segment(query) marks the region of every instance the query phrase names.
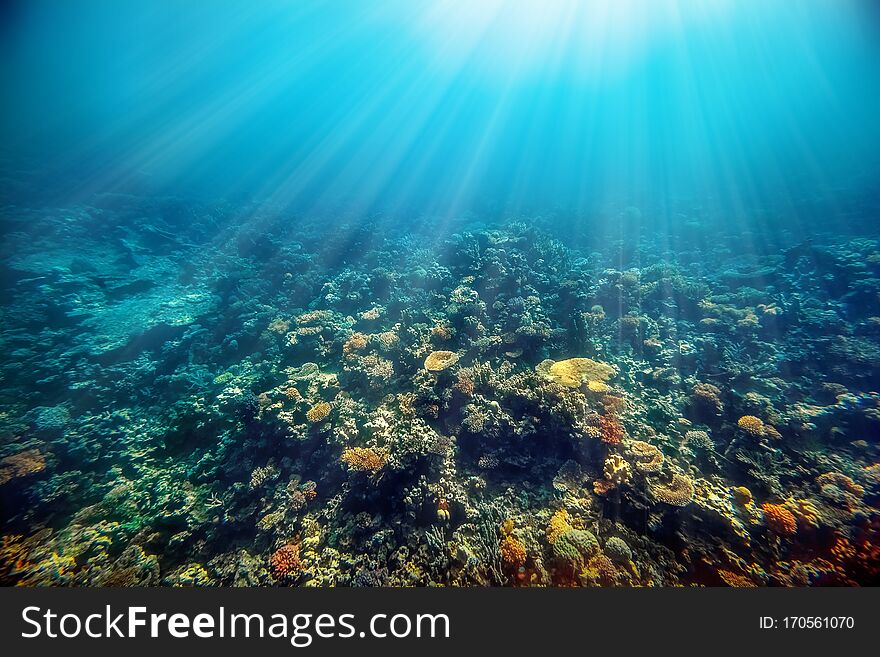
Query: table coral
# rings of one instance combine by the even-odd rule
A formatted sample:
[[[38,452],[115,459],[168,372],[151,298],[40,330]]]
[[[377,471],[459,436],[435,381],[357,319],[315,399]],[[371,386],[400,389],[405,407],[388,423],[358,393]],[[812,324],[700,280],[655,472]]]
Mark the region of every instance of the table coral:
[[[576,388],[591,381],[604,383],[616,373],[615,367],[607,364],[595,361],[589,358],[573,358],[565,360],[554,362],[546,369],[546,374],[551,381],[567,387]]]
[[[691,478],[681,473],[673,473],[671,481],[664,483],[651,484],[650,489],[651,493],[656,500],[673,506],[682,507],[687,505],[694,499],[694,485]]]
[[[437,372],[445,370],[452,366],[459,360],[459,356],[455,352],[447,351],[432,351],[426,358],[424,362],[424,368],[429,371],[433,372]]]

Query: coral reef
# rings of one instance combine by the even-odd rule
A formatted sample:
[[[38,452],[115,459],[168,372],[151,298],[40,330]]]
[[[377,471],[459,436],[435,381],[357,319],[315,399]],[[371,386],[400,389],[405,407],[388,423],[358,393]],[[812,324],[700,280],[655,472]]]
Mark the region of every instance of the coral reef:
[[[0,367],[0,504],[3,508],[0,577],[3,583],[48,586],[662,586],[867,585],[880,581],[880,240],[830,234],[813,242],[764,245],[762,252],[742,256],[737,235],[708,234],[695,223],[676,250],[649,234],[632,245],[581,229],[554,240],[555,221],[479,223],[462,217],[440,236],[431,226],[402,227],[379,217],[338,225],[333,237],[320,217],[293,222],[252,207],[257,223],[241,223],[228,207],[124,197],[96,201],[97,206],[12,212],[1,286],[4,354]],[[187,215],[185,225],[161,219]]]

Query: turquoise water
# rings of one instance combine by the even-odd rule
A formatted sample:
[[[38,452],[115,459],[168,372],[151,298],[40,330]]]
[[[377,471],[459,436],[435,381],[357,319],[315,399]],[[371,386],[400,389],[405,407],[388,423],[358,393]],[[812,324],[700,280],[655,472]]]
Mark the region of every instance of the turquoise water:
[[[880,10],[870,1],[599,0],[144,2],[3,2],[0,17],[0,208],[4,247],[0,264],[0,581],[23,585],[568,586],[782,586],[878,584],[880,554]]]
[[[267,2],[251,8],[237,2],[147,3],[137,6],[106,2],[12,3],[7,11],[4,45],[4,146],[35,158],[81,194],[113,187],[254,196],[304,208],[334,204],[371,210],[401,208],[451,215],[488,202],[513,210],[612,204],[668,203],[670,199],[712,201],[728,209],[795,202],[873,181],[876,164],[880,94],[876,11],[868,1],[764,2],[758,7],[727,1],[584,3],[555,0],[547,6],[518,0],[486,3],[360,2]]]

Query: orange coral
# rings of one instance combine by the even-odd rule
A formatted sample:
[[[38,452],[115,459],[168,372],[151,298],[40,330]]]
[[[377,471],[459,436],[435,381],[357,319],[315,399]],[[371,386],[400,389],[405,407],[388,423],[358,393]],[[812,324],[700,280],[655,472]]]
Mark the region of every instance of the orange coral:
[[[375,473],[382,469],[386,465],[388,458],[387,452],[377,449],[360,447],[346,448],[341,455],[340,460],[346,464],[351,470],[358,471],[364,471]]]
[[[782,536],[791,536],[795,534],[797,530],[797,523],[794,514],[782,505],[770,503],[764,503],[762,506],[767,527],[776,534]]]
[[[300,572],[302,568],[302,564],[300,560],[300,555],[299,546],[294,543],[289,543],[276,550],[271,556],[270,561],[270,565],[273,576],[277,579],[283,581],[295,578]]]
[[[610,415],[602,415],[599,419],[600,436],[602,441],[608,444],[616,445],[621,443],[625,435],[624,429],[620,422]]]
[[[527,552],[525,546],[517,539],[512,536],[508,535],[502,539],[500,546],[502,561],[509,569],[517,570],[525,564],[527,557]]]
[[[763,421],[759,417],[748,415],[746,415],[739,418],[738,423],[737,421],[738,426],[746,432],[754,436],[763,436],[765,429]]]

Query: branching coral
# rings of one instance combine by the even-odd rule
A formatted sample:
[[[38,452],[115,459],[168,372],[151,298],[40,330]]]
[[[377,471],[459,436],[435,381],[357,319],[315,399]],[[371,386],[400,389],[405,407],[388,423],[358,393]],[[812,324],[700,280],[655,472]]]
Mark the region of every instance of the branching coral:
[[[570,521],[570,514],[564,509],[558,509],[551,517],[546,530],[546,536],[548,541],[551,545],[555,543],[558,538],[564,533],[572,528]]]
[[[510,569],[515,570],[521,567],[525,564],[527,557],[527,552],[525,547],[522,542],[510,535],[507,535],[502,538],[500,545],[501,558],[504,565]]]
[[[763,436],[765,431],[765,426],[763,421],[759,417],[748,415],[740,417],[737,423],[740,429],[753,436]]]
[[[626,435],[622,425],[612,414],[606,414],[599,417],[600,439],[607,444],[616,445],[621,443]]]
[[[373,473],[380,471],[386,464],[388,460],[388,456],[387,451],[372,448],[358,447],[344,449],[339,459],[351,470],[356,471],[363,471]]]

